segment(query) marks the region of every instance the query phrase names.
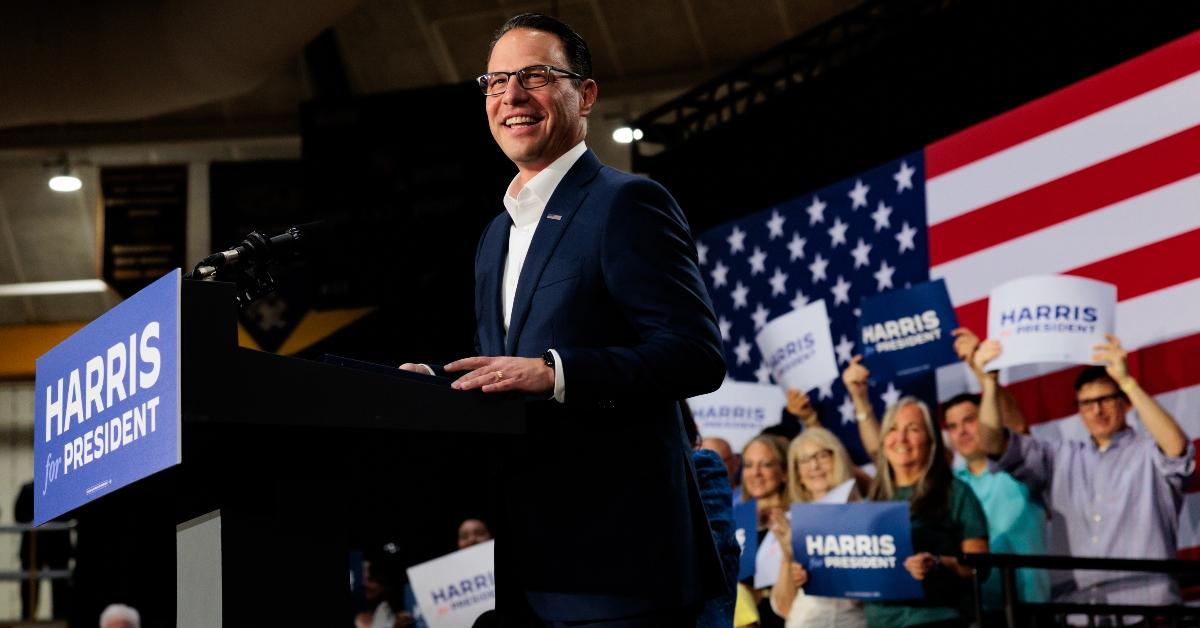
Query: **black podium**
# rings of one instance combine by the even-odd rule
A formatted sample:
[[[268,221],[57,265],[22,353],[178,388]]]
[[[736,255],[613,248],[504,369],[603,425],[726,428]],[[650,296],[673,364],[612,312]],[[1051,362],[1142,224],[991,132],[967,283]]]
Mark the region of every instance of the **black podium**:
[[[525,431],[524,403],[520,398],[461,392],[412,374],[365,370],[262,353],[238,347],[233,285],[207,282],[184,282],[182,308],[182,463],[78,509],[75,625],[92,625],[105,604],[119,601],[140,608],[146,626],[176,625],[176,596],[185,601],[191,592],[178,589],[177,580],[190,583],[189,564],[176,564],[177,525],[219,512],[219,556],[207,557],[220,568],[220,615],[223,626],[345,626],[350,620],[348,549],[383,538],[412,544],[410,555],[433,557],[453,549],[454,526],[463,516],[495,512],[498,487],[493,471]]]

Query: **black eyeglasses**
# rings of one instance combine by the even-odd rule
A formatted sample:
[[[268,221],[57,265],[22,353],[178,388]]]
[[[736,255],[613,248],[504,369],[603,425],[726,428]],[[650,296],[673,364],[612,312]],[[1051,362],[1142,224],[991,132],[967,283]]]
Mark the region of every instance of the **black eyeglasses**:
[[[1119,399],[1124,396],[1120,393],[1114,393],[1090,399],[1083,399],[1077,400],[1077,407],[1081,412],[1090,411],[1097,411],[1102,405],[1110,407]]]
[[[834,451],[828,449],[821,449],[811,455],[796,457],[796,467],[803,467],[811,462],[816,461],[820,465],[832,459]]]
[[[574,72],[548,65],[533,65],[511,72],[498,71],[486,73],[477,77],[476,81],[485,96],[498,96],[505,92],[510,77],[516,77],[517,81],[522,88],[528,90],[542,87],[556,80],[555,72],[576,79],[582,80],[586,78]]]

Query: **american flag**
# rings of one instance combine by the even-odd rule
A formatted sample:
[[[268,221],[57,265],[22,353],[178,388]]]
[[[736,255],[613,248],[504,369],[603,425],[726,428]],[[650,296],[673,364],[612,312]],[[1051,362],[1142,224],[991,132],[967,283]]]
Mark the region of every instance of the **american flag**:
[[[713,229],[700,236],[697,243],[701,265],[718,316],[730,379],[766,383],[774,381],[754,341],[760,329],[771,320],[819,299],[825,300],[839,369],[845,367],[853,354],[862,352],[858,338],[858,302],[866,296],[927,281],[929,275],[925,196],[922,181],[923,155],[918,152],[729,224]],[[840,436],[858,462],[867,462],[859,442],[853,406],[839,378],[811,393],[824,425]],[[872,383],[873,400],[880,409],[908,393],[933,398],[933,377]]]
[[[864,296],[888,287],[874,278],[884,263],[895,269],[891,288],[933,277],[945,279],[960,324],[986,334],[987,294],[996,286],[1014,278],[1038,274],[1071,274],[1113,283],[1118,289],[1117,334],[1129,349],[1131,371],[1194,439],[1200,438],[1200,164],[1200,33],[1193,34],[932,144],[919,153],[707,233],[700,238],[711,294],[722,323],[731,378],[760,382],[765,372],[753,347],[745,358],[740,339],[750,342],[765,308],[767,320],[787,311],[769,280],[776,274],[787,276],[786,288],[809,299],[824,298],[832,311],[834,340],[856,341],[853,307]],[[1019,402],[1035,434],[1047,438],[1087,438],[1075,410],[1072,382],[1078,368],[1025,367],[1010,369],[1001,376]],[[1181,556],[1200,559],[1200,484],[1193,482],[1185,501],[1179,529]],[[971,386],[966,369],[957,364],[937,372],[937,397],[944,399]],[[804,259],[778,248],[790,238],[805,241]],[[889,223],[879,229],[869,215],[881,206],[891,207]],[[818,199],[826,205],[823,222],[810,222],[807,208]],[[912,249],[900,252],[897,239],[905,225],[914,232]],[[818,255],[829,263],[824,281],[810,267]],[[849,422],[837,432],[849,443],[857,443],[857,432]],[[852,249],[870,247],[869,265],[859,266]],[[868,189],[864,202],[846,196],[859,181]],[[850,284],[849,303],[834,304],[841,298],[839,278]],[[823,414],[825,425],[839,429],[841,413]],[[836,385],[825,403],[842,404],[844,393]],[[875,383],[878,398],[901,384]],[[782,237],[767,221],[781,221]],[[899,187],[911,175],[912,189]],[[766,261],[752,261],[760,250]]]

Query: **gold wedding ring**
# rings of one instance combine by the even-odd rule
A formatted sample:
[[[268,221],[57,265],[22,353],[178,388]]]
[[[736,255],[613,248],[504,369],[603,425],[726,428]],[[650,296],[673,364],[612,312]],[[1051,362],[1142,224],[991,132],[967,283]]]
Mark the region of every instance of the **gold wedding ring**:
[[[496,382],[500,382],[504,379],[503,372],[500,370],[494,372],[496,380]]]

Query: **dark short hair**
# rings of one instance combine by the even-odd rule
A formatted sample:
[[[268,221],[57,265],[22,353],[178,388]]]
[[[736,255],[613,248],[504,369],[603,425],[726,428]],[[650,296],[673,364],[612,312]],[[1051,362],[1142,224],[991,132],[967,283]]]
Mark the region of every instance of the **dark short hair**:
[[[587,78],[592,78],[592,62],[590,50],[585,39],[564,22],[548,15],[537,13],[525,13],[510,18],[495,32],[488,48],[488,58],[501,37],[513,29],[523,28],[546,32],[557,36],[562,44],[570,71]]]
[[[1079,392],[1084,385],[1102,381],[1110,383],[1122,396],[1126,396],[1117,383],[1107,372],[1106,367],[1097,365],[1085,367],[1077,376],[1074,383],[1074,391]]]
[[[940,407],[939,418],[940,424],[944,427],[946,414],[952,407],[969,402],[979,406],[981,405],[981,395],[974,393],[968,393],[964,392],[958,394],[943,402]]]

